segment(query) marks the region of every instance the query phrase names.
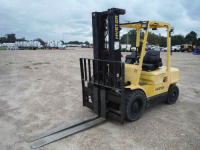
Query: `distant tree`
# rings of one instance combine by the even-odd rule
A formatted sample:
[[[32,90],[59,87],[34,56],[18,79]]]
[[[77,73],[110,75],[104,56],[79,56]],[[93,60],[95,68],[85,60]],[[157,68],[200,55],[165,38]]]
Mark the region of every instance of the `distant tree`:
[[[180,45],[185,43],[185,40],[184,36],[180,35],[173,35],[175,36],[171,36],[171,44],[174,45]]]
[[[120,43],[123,44],[127,44],[127,43],[132,45],[130,46],[136,46],[136,30],[134,29],[132,30],[131,30],[126,34],[122,35],[121,40],[120,38]],[[127,39],[127,35],[128,37],[128,42]]]
[[[89,45],[91,44],[87,41],[85,41],[84,44]]]
[[[64,44],[64,41],[61,40],[61,43]]]
[[[200,46],[200,38],[197,39],[197,44],[195,45]]]
[[[163,36],[160,37],[159,46],[162,47],[166,47],[167,45],[167,38]]]
[[[41,38],[38,38],[33,41],[39,41],[44,47],[45,43]]]
[[[15,34],[11,33],[12,34],[6,34],[7,39],[7,43],[14,43],[16,40]]]
[[[190,32],[190,33],[186,35],[185,40],[187,43],[190,43],[195,45],[197,42],[197,33],[193,31]]]
[[[0,43],[3,44],[1,43],[6,43],[7,42],[7,38],[5,37],[0,37]]]
[[[126,40],[127,34],[123,34],[120,40],[121,45],[122,44],[126,44],[128,42]]]
[[[16,41],[27,41],[23,36],[22,38],[16,39]]]
[[[80,44],[80,42],[78,41],[72,41],[68,42],[68,44]]]
[[[166,43],[167,41],[166,37],[159,35],[157,35],[153,33],[149,32],[148,35],[148,40],[147,38],[148,44],[149,44],[153,45],[158,44],[162,47],[166,47]],[[127,42],[127,35],[129,35],[129,41],[128,43],[135,47],[136,45],[136,39],[137,33],[135,29],[132,29],[134,30],[130,30],[127,34],[122,35],[121,40],[120,38],[120,43],[122,44],[126,44]],[[141,31],[140,35],[140,39],[143,39],[144,37],[144,32]]]
[[[159,40],[158,35],[157,35],[153,33],[149,32],[148,35],[148,40],[147,38],[148,43],[153,45],[158,44],[159,44]]]
[[[136,30],[130,30],[128,33],[128,38],[129,42],[128,40],[129,43],[127,44],[131,44],[131,46],[135,47],[136,46],[136,42],[137,32]],[[127,42],[127,35],[125,38],[126,44]]]

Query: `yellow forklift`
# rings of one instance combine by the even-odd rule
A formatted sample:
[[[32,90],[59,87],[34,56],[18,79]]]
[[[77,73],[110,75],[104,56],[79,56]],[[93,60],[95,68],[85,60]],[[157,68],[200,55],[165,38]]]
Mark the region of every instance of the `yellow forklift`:
[[[197,47],[195,45],[189,44],[182,44],[181,47],[180,51],[183,52],[194,52],[194,49]]]
[[[157,21],[143,21],[119,24],[119,16],[125,14],[125,9],[112,8],[102,12],[93,12],[92,15],[93,37],[93,49],[94,57],[93,59],[85,58],[80,58],[81,81],[82,85],[83,105],[93,110],[96,115],[94,116],[74,121],[29,138],[28,142],[36,141],[30,148],[37,148],[55,141],[98,125],[103,123],[108,119],[113,119],[123,123],[126,121],[136,121],[141,117],[147,107],[151,106],[160,102],[165,102],[168,104],[173,104],[177,101],[179,94],[179,90],[176,84],[179,80],[179,69],[171,67],[170,48],[171,50],[171,38],[170,38],[172,30],[170,25],[171,24]],[[155,30],[160,28],[164,28],[167,29],[167,59],[166,66],[163,66],[160,56],[160,51],[150,50],[145,52],[149,29]],[[121,52],[119,40],[120,40],[120,32],[121,28],[129,28],[136,29],[137,31],[136,51],[133,51],[131,55],[127,55],[125,62],[121,62]],[[141,29],[145,32],[144,39],[140,39],[140,33]]]

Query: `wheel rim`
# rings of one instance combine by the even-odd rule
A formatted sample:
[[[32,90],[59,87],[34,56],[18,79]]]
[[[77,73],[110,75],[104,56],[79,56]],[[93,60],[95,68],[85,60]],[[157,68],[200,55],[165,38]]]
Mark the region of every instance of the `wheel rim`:
[[[177,92],[174,90],[171,95],[170,98],[171,102],[175,101],[176,100]]]
[[[142,102],[141,99],[137,99],[137,101],[136,99],[132,105],[132,115],[138,115],[141,111],[142,106]]]

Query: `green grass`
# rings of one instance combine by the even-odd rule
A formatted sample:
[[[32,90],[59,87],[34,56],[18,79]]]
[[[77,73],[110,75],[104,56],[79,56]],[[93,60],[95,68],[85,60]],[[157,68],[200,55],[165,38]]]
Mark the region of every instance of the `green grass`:
[[[12,62],[10,62],[4,65],[10,65],[15,63]]]
[[[22,66],[26,69],[33,69],[29,66]]]
[[[0,47],[0,50],[7,50],[7,47]]]
[[[38,63],[33,63],[33,65],[39,65],[46,64],[50,64],[50,62],[36,62]]]

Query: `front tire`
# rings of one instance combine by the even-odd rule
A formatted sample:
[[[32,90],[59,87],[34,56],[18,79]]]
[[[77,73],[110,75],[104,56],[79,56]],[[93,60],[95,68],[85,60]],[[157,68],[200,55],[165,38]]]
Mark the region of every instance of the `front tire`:
[[[135,90],[133,91],[127,91],[125,95],[126,99],[125,98],[126,102],[126,120],[132,122],[138,120],[142,115],[143,114],[146,107],[146,100],[147,102],[146,96],[143,91],[139,90]]]
[[[179,95],[179,88],[175,85],[170,85],[168,93],[167,104],[171,104],[169,105],[176,103],[177,100]]]

